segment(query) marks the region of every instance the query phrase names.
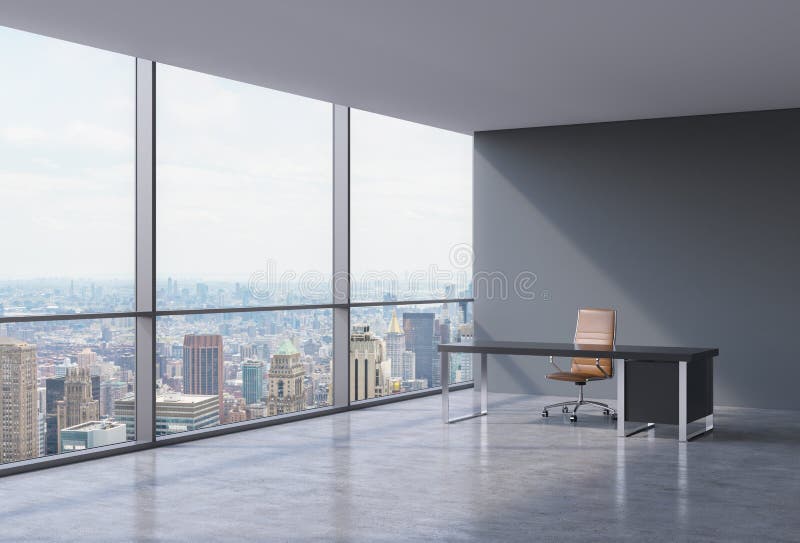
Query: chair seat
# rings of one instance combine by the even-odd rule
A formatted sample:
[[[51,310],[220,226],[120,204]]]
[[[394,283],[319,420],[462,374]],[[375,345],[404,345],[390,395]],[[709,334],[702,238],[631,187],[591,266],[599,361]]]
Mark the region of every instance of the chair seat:
[[[556,372],[547,375],[546,377],[549,379],[571,382],[585,382],[597,379],[597,375],[587,373],[575,372]]]

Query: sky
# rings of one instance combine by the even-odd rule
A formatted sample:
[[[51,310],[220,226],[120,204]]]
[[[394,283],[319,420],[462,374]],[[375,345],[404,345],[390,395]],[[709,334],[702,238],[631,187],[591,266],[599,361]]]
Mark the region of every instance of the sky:
[[[160,64],[157,68],[157,276],[163,282],[168,276],[243,281],[272,262],[278,272],[330,271],[332,256],[332,104]],[[0,27],[0,60],[4,77],[0,89],[0,223],[3,233],[0,279],[55,277],[133,278],[134,258],[135,60],[126,56]],[[401,274],[435,265],[447,270],[452,246],[471,242],[472,172],[472,137],[357,110],[351,112],[351,271],[392,271]]]
[[[134,256],[134,227],[135,63],[132,58],[0,27],[0,69],[3,75],[0,92],[0,225],[2,232],[0,279],[16,279],[29,277],[80,276],[133,278]]]

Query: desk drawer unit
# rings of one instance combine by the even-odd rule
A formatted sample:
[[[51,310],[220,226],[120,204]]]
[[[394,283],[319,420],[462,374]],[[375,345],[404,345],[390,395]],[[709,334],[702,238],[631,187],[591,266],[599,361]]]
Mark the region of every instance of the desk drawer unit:
[[[663,362],[647,360],[625,360],[625,421],[648,422],[678,425],[679,421],[679,364],[675,362]],[[713,413],[713,357],[687,362],[687,422],[695,421]]]

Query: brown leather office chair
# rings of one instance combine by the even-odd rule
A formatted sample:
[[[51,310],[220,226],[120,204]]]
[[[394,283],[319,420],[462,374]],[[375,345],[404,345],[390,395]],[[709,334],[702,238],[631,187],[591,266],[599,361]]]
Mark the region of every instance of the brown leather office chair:
[[[570,413],[569,406],[575,405],[569,420],[573,422],[577,421],[576,412],[581,405],[591,405],[602,408],[605,415],[617,416],[616,411],[607,404],[601,402],[584,399],[583,388],[590,381],[609,379],[613,376],[613,366],[611,358],[573,358],[569,372],[562,371],[550,355],[550,363],[559,371],[547,375],[548,379],[571,382],[578,386],[580,391],[577,401],[563,402],[545,406],[542,412],[543,417],[549,417],[549,409],[561,407],[563,413]],[[574,340],[575,344],[608,346],[612,349],[615,343],[616,321],[616,311],[611,309],[579,309]]]

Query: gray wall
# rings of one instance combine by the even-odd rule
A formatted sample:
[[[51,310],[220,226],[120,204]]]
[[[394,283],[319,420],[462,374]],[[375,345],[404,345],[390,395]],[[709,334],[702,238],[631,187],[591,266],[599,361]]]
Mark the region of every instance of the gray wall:
[[[510,282],[508,300],[476,284],[476,337],[494,339],[571,341],[578,307],[612,307],[618,310],[618,344],[713,346],[721,350],[715,366],[715,404],[800,409],[800,354],[796,349],[800,327],[800,202],[797,187],[800,176],[800,109],[486,132],[475,134],[474,209],[475,272],[502,272],[512,281],[523,270],[535,273],[534,300],[520,299]],[[490,362],[489,377],[491,391],[574,395],[574,386],[545,380],[546,360],[500,357]],[[613,381],[587,386],[587,395],[606,399],[616,396]]]

